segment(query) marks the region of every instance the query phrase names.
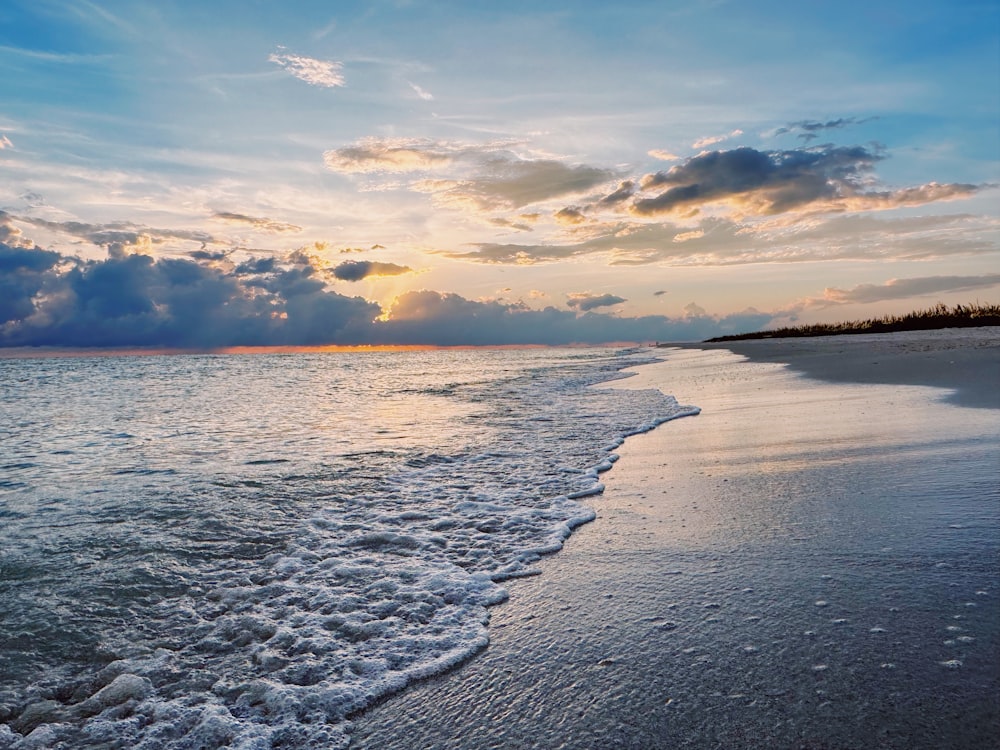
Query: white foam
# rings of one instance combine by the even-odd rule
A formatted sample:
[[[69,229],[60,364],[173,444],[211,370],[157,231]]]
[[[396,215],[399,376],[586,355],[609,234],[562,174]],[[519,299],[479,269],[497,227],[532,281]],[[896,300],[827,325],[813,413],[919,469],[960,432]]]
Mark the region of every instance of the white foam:
[[[332,441],[322,432],[340,419],[346,426],[383,403],[378,399],[347,407],[296,442],[302,423],[276,421],[273,434],[259,428],[267,419],[232,421],[232,413],[215,414],[227,430],[226,446],[251,445],[233,460],[239,471],[232,476],[193,476],[198,487],[225,488],[234,506],[257,498],[279,520],[269,529],[257,528],[270,518],[224,507],[200,529],[207,549],[218,540],[220,554],[206,553],[181,590],[142,612],[139,631],[108,622],[108,651],[121,657],[90,680],[73,682],[74,702],[36,707],[38,727],[23,726],[44,746],[74,746],[74,738],[87,737],[92,744],[123,742],[141,750],[230,747],[248,750],[272,746],[341,748],[347,745],[347,716],[411,682],[447,669],[487,647],[487,608],[508,596],[498,581],[533,573],[538,556],[559,550],[574,528],[597,517],[595,511],[580,502],[604,491],[598,476],[612,467],[625,437],[700,411],[653,391],[582,390],[619,367],[603,352],[577,366],[525,369],[527,375],[483,381],[479,373],[455,386],[470,390],[458,407],[448,407],[424,440],[405,438],[401,425],[372,424],[372,431],[352,439],[350,458],[336,464]],[[245,523],[246,555],[228,555],[225,543]],[[213,435],[198,446],[199,456],[214,456],[220,441]],[[169,510],[176,494],[172,485],[160,489]],[[285,486],[283,477],[299,473],[307,480]],[[173,468],[187,469],[192,454],[186,452]],[[289,456],[270,455],[287,441]],[[164,388],[191,380],[166,378]],[[315,451],[305,463],[295,451]],[[398,385],[392,382],[386,395],[396,398]],[[433,399],[456,391],[442,386]],[[187,420],[196,426],[204,415],[199,413]],[[164,646],[150,653],[149,642]],[[178,396],[178,411],[188,403]]]

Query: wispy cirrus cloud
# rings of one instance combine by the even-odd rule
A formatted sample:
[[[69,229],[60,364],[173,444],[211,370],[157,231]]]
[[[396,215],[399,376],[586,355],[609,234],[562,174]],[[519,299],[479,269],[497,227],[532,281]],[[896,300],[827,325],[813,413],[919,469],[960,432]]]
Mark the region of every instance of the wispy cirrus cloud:
[[[647,152],[649,156],[664,161],[677,161],[682,159],[682,157],[673,153],[673,152],[663,149],[652,149]]]
[[[274,233],[287,232],[298,232],[302,230],[300,226],[263,217],[256,217],[233,212],[215,212],[212,218],[229,223],[249,225],[255,229]]]
[[[524,157],[514,153],[503,143],[472,144],[428,139],[371,137],[363,139],[351,145],[324,152],[324,162],[331,171],[349,175],[425,173],[422,178],[409,183],[408,188],[432,196],[438,204],[478,212],[516,209],[566,196],[584,193],[615,179],[616,171],[583,164],[568,164],[558,159]],[[426,175],[431,172],[440,173],[441,177]],[[623,184],[619,190],[632,190]]]
[[[793,263],[810,261],[907,259],[920,260],[999,253],[996,222],[970,214],[885,218],[869,214],[846,214],[829,217],[813,216],[806,220],[762,222],[737,221],[720,217],[705,217],[695,225],[666,222],[637,222],[621,221],[600,225],[584,239],[575,242],[501,243],[475,243],[472,247],[440,252],[447,257],[486,264],[508,265],[536,265],[589,256],[605,256],[611,266],[662,264],[677,266],[727,266],[760,263]]]
[[[570,165],[554,159],[522,159],[508,155],[498,155],[482,163],[468,178],[445,181],[429,181],[418,184],[416,188],[432,194],[440,204],[469,208],[478,211],[492,211],[516,209],[558,198],[585,193],[615,178],[615,172],[586,165]]]
[[[963,292],[1000,286],[1000,273],[975,276],[938,276],[892,279],[882,284],[861,284],[849,289],[825,288],[821,302],[836,304],[851,303],[869,303],[955,292]]]
[[[417,96],[424,101],[433,101],[435,96],[420,86],[410,81],[406,81]]]
[[[441,168],[452,164],[457,155],[466,150],[467,146],[441,141],[413,138],[390,138],[368,137],[346,147],[329,150],[324,153],[324,162],[331,171],[343,174],[366,174],[420,172]]]
[[[739,129],[735,129],[729,133],[712,136],[706,136],[698,139],[691,144],[691,148],[700,149],[723,142],[731,138],[743,135],[743,130]]]
[[[148,248],[172,239],[207,244],[221,242],[218,238],[207,232],[199,230],[155,228],[130,222],[114,222],[99,224],[75,221],[53,221],[31,216],[15,216],[17,221],[50,231],[68,235],[116,252],[127,252],[130,247],[139,247]]]
[[[347,84],[342,73],[343,62],[324,60],[289,53],[279,47],[278,51],[271,54],[268,59],[295,77],[311,85],[327,88],[343,87]]]
[[[822,131],[841,129],[849,126],[863,124],[879,118],[873,117],[859,119],[854,117],[845,117],[825,121],[809,120],[802,120],[790,123],[774,131],[773,135],[779,135],[796,132],[798,133],[797,137],[805,142],[817,139]]]
[[[8,148],[13,148],[13,144],[6,134],[0,134],[0,150]]]

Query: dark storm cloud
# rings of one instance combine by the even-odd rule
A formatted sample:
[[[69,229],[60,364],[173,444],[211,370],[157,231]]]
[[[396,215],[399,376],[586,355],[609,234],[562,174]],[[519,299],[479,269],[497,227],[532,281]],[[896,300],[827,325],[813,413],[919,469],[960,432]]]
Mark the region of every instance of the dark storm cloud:
[[[214,251],[210,251],[204,249],[188,252],[189,257],[195,260],[210,261],[221,261],[226,260],[229,256],[231,251],[226,250]]]
[[[633,214],[645,217],[677,212],[687,214],[707,204],[727,202],[748,214],[766,216],[794,210],[817,209],[826,211],[869,210],[884,210],[968,197],[984,188],[978,185],[933,183],[890,191],[878,191],[869,189],[874,165],[885,158],[883,154],[860,146],[839,147],[827,146],[780,151],[760,151],[747,147],[726,151],[705,152],[667,171],[645,176],[642,182],[643,190],[666,189],[655,197],[637,199],[632,206]]]
[[[636,189],[636,185],[632,180],[621,182],[616,190],[599,201],[600,205],[616,205],[621,203],[632,197]]]
[[[101,346],[147,346],[197,348],[242,345],[302,345],[336,343],[362,343],[370,338],[372,320],[382,312],[378,305],[357,297],[348,297],[328,291],[313,266],[294,254],[286,264],[269,263],[265,260],[241,265],[230,273],[207,262],[190,259],[155,259],[146,255],[110,256],[102,261],[85,261],[45,251],[30,251],[2,246],[0,269],[0,319],[0,345]]]
[[[1000,285],[1000,274],[988,274],[980,276],[940,276],[893,279],[883,284],[862,284],[849,289],[827,288],[824,292],[823,301],[834,303],[867,303],[954,292],[963,292],[989,288]]]
[[[12,320],[18,320],[32,313],[34,308],[33,299],[45,287],[49,274],[62,258],[58,253],[29,247],[13,247],[0,242],[0,326]]]
[[[862,178],[869,174],[873,165],[884,157],[862,147],[856,146],[766,152],[747,147],[726,151],[714,151],[701,154],[667,171],[647,176],[643,181],[643,189],[668,188],[656,197],[636,200],[633,205],[634,214],[648,216],[690,209],[704,204],[727,199],[756,204],[761,214],[773,214],[821,201],[851,196],[862,192]]]
[[[380,307],[359,297],[348,297],[328,290],[319,262],[304,253],[293,253],[281,260],[257,259],[227,269],[212,261],[189,259],[157,259],[139,253],[90,262],[45,250],[0,244],[0,346],[123,347],[209,348],[231,346],[354,344],[370,343],[452,345],[604,343],[618,341],[689,340],[764,326],[771,318],[755,312],[720,318],[703,315],[674,319],[661,316],[626,318],[586,311],[623,300],[612,295],[590,295],[575,306],[578,310],[532,309],[522,303],[482,302],[433,291],[409,292],[396,300],[389,321],[376,320],[383,312]]]
[[[336,266],[332,271],[332,275],[339,280],[350,281],[358,281],[366,278],[378,276],[395,276],[413,272],[412,268],[394,263],[366,261],[346,261]]]
[[[52,251],[48,251],[37,248],[13,247],[0,243],[0,273],[29,272],[37,273],[48,270],[58,263],[61,257],[59,253]]]
[[[258,258],[253,258],[243,262],[236,266],[234,273],[241,276],[246,275],[255,275],[273,273],[277,266],[277,259],[273,257],[262,257]]]
[[[612,306],[626,302],[626,299],[612,294],[607,294],[596,295],[589,293],[572,293],[568,295],[567,306],[574,308],[580,311],[585,312],[602,307]]]

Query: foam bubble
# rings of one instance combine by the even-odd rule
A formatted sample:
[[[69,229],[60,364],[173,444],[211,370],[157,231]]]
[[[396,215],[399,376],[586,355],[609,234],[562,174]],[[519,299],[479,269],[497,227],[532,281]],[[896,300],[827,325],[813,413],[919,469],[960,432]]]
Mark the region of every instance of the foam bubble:
[[[345,747],[349,716],[381,696],[462,662],[488,645],[487,608],[507,597],[499,581],[537,572],[532,563],[561,547],[574,528],[596,516],[582,501],[602,492],[599,475],[613,466],[624,437],[698,411],[658,392],[586,389],[632,361],[601,354],[524,354],[526,365],[506,354],[501,374],[482,372],[477,359],[468,370],[409,380],[412,402],[400,385],[406,374],[380,364],[365,371],[363,357],[340,361],[359,369],[343,379],[313,363],[313,372],[337,398],[324,400],[322,418],[285,399],[263,415],[235,400],[189,404],[188,377],[161,377],[173,423],[182,418],[195,427],[181,440],[130,440],[128,450],[162,473],[118,474],[109,489],[102,462],[90,480],[104,493],[140,498],[128,516],[150,540],[137,536],[138,550],[116,545],[107,577],[115,582],[123,569],[142,570],[155,585],[121,596],[120,612],[96,622],[108,667],[66,677],[58,695],[73,697],[48,703],[23,697],[11,733],[44,738],[44,747],[123,743],[141,750],[186,748]],[[400,423],[373,418],[388,403],[425,410]],[[245,366],[274,368],[251,376],[262,383],[279,382],[289,371],[256,357]],[[242,393],[242,379],[221,369],[212,371],[227,386],[215,395]],[[166,358],[150,366],[181,368],[204,360]],[[101,551],[102,540],[85,539],[80,549]],[[154,556],[164,570],[148,570]]]

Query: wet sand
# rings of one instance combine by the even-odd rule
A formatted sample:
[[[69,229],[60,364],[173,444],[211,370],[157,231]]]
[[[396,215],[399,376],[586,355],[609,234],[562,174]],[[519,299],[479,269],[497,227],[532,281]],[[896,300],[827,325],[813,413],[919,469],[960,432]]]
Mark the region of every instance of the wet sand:
[[[720,347],[663,350],[666,362],[645,367],[618,387],[657,387],[703,409],[701,416],[671,422],[625,443],[602,496],[591,500],[599,518],[576,532],[561,552],[543,561],[541,575],[508,583],[511,601],[492,609],[489,649],[450,673],[414,685],[356,718],[352,748],[913,748],[989,748],[1000,744],[1000,411],[985,407],[996,391],[1000,330],[963,331],[812,339],[784,348],[779,340],[732,344],[751,360]],[[783,361],[825,381],[805,376],[768,359]]]

